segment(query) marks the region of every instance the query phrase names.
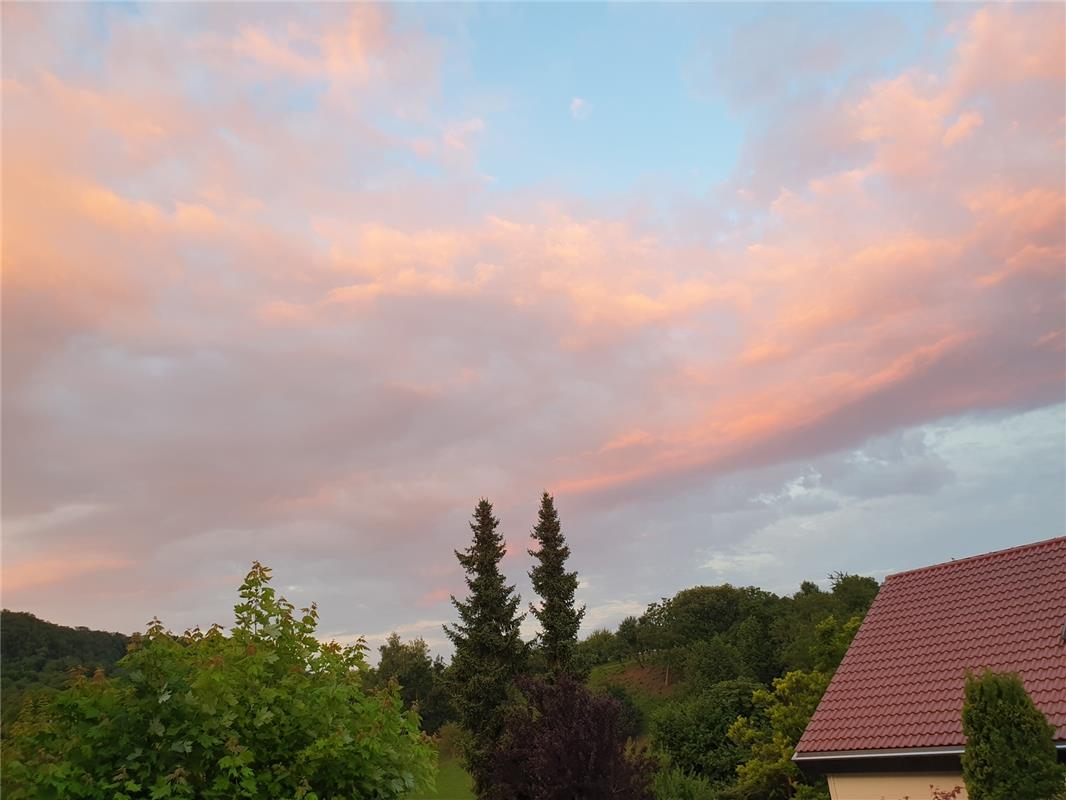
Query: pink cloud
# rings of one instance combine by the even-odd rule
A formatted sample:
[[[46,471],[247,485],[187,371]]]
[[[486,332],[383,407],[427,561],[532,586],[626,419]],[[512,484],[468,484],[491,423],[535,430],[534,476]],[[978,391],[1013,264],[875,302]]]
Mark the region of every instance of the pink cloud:
[[[75,559],[61,558],[50,558],[12,564],[5,561],[3,572],[3,590],[9,593],[15,593],[30,589],[61,584],[87,574],[120,570],[134,566],[135,562],[129,559],[110,557],[87,556]]]
[[[970,136],[973,132],[983,124],[983,117],[977,111],[967,111],[962,113],[943,135],[942,140],[945,147],[951,147]]]
[[[120,22],[98,75],[75,77],[28,67],[25,53],[4,80],[5,193],[21,201],[3,206],[5,467],[5,514],[14,519],[64,504],[93,503],[113,509],[113,526],[46,531],[4,580],[13,597],[67,579],[76,590],[97,571],[148,563],[157,577],[208,545],[220,552],[219,574],[233,575],[248,552],[311,560],[329,576],[345,554],[371,554],[362,577],[381,602],[443,603],[445,589],[405,585],[396,575],[440,578],[438,559],[464,535],[468,500],[486,494],[532,518],[523,503],[543,486],[590,503],[662,493],[695,479],[827,453],[899,427],[972,411],[1024,408],[1062,400],[1063,192],[1061,7],[1004,7],[971,14],[946,69],[911,66],[882,81],[855,80],[833,98],[780,115],[722,191],[738,222],[723,229],[694,213],[678,235],[649,215],[619,216],[564,197],[485,190],[475,141],[492,130],[487,117],[443,114],[432,101],[438,47],[397,27],[387,8],[304,11],[271,26],[225,8],[215,34],[145,53],[135,21]],[[251,86],[265,78],[330,85],[311,112],[279,116]],[[68,545],[92,534],[124,559],[52,560],[48,535]],[[434,178],[393,166],[412,151],[442,166]],[[831,71],[844,55],[802,52],[815,72]],[[773,70],[754,76],[759,91],[774,92],[789,79]],[[180,70],[191,63],[208,90],[187,92]],[[511,531],[518,558],[525,542]]]
[[[449,601],[452,594],[453,590],[446,588],[440,588],[424,593],[418,600],[417,605],[424,607],[437,605]]]

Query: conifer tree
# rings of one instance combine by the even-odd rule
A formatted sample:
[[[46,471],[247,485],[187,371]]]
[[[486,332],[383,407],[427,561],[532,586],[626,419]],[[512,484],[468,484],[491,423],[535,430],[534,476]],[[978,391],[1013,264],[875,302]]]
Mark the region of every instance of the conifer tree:
[[[1057,762],[1052,727],[1028,695],[1018,675],[986,671],[979,676],[967,675],[963,713],[963,730],[968,742],[962,758],[963,775],[969,797],[975,800],[1016,800],[1024,797],[1033,800],[1047,800],[1062,796],[1066,776]]]
[[[574,597],[578,582],[576,572],[567,572],[565,568],[571,550],[566,544],[552,496],[545,491],[542,496],[538,522],[531,535],[540,547],[528,553],[537,559],[537,565],[529,572],[533,587],[542,600],[541,606],[530,605],[531,611],[540,623],[542,631],[540,638],[542,650],[552,674],[570,673],[579,625],[585,612],[584,605],[579,609],[574,607]]]
[[[443,627],[455,647],[450,680],[453,700],[459,721],[469,736],[463,751],[468,769],[474,777],[477,796],[484,796],[488,789],[492,750],[503,731],[504,715],[513,682],[523,668],[526,646],[520,637],[519,627],[524,615],[515,615],[521,599],[507,583],[498,566],[506,550],[503,539],[497,531],[499,520],[494,517],[491,503],[481,498],[475,509],[470,527],[473,533],[472,544],[464,551],[454,551],[465,572],[469,595],[465,601],[450,598],[460,616],[459,624]]]

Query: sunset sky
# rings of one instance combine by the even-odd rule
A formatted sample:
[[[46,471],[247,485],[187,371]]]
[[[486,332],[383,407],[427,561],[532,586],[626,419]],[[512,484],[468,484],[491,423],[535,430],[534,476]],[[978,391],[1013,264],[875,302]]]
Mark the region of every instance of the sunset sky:
[[[237,585],[253,558],[269,564],[289,600],[320,603],[325,636],[422,636],[441,652],[450,594],[465,590],[453,550],[469,543],[468,516],[481,495],[493,500],[512,548],[503,565],[528,602],[527,545],[542,488],[554,492],[587,605],[586,633],[689,585],[730,582],[786,592],[838,569],[872,576],[1063,534],[1066,517],[1066,254],[1066,8],[1062,5],[497,5],[3,4],[3,605],[61,623],[132,632],[157,614],[173,629],[230,621]]]

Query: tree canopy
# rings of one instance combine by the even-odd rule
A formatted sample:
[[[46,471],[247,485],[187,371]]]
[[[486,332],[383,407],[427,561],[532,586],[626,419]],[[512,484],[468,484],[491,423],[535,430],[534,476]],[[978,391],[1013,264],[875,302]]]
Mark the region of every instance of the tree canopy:
[[[405,708],[417,710],[424,730],[431,735],[452,718],[453,713],[445,683],[446,665],[441,657],[431,658],[428,645],[421,637],[404,643],[396,633],[392,633],[379,648],[379,661],[377,667],[371,671],[369,683],[377,687],[383,687],[392,682],[396,683]]]

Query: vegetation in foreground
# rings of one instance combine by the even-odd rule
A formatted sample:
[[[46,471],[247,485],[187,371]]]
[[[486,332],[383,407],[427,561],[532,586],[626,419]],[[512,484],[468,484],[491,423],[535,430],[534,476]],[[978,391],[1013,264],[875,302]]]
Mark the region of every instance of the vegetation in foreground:
[[[101,671],[77,678],[70,688],[49,699],[26,703],[4,744],[4,796],[13,800],[50,797],[125,800],[136,798],[299,798],[305,800],[346,797],[391,800],[432,784],[434,753],[413,712],[403,710],[396,689],[367,690],[363,685],[365,645],[322,644],[316,637],[317,610],[313,607],[298,610],[273,592],[268,569],[256,563],[239,590],[242,601],[235,606],[235,624],[228,636],[218,626],[174,636],[157,621],[131,643],[129,654],[118,663],[125,675],[111,679]]]

